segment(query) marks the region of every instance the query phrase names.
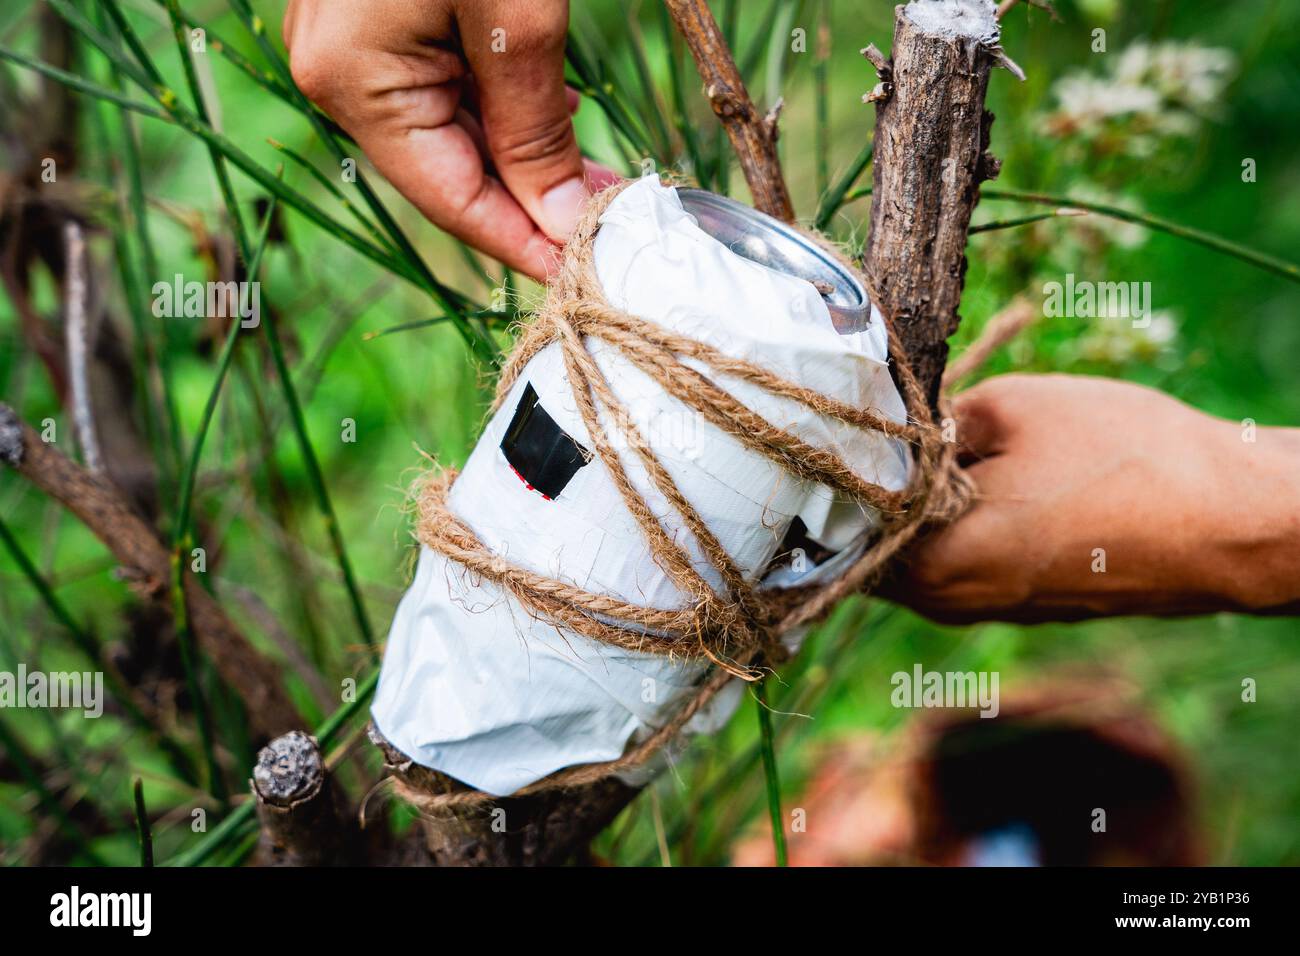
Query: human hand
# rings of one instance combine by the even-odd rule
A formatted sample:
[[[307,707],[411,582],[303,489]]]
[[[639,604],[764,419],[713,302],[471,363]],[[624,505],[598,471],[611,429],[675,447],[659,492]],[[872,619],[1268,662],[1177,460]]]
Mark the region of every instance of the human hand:
[[[1174,615],[1229,610],[1296,614],[1300,600],[1300,429],[1257,428],[1252,442],[1241,424],[1214,419],[1157,391],[1132,384],[1091,377],[1059,375],[1011,375],[990,379],[956,397],[954,407],[963,462],[978,488],[976,503],[963,518],[926,538],[881,592],[938,620],[956,622],[995,619],[1026,621],[1063,620],[1122,614]]]
[[[469,244],[534,278],[543,279],[555,260],[555,243],[565,241],[591,188],[610,184],[615,174],[581,159],[569,114],[577,107],[577,94],[564,88],[563,65],[568,13],[566,0],[290,0],[282,27],[293,77],[300,89],[351,134],[376,168],[431,221]]]

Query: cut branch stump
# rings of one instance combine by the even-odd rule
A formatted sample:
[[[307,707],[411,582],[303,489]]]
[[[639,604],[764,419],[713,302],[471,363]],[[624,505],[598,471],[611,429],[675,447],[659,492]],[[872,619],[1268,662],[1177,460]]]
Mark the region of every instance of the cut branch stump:
[[[956,6],[967,11],[960,17],[942,21],[932,16],[935,0],[917,0],[895,8],[895,30],[889,75],[880,79],[888,85],[888,95],[876,99],[872,195],[866,266],[874,300],[893,323],[912,368],[935,412],[948,350],[947,340],[958,327],[958,311],[967,265],[965,249],[970,217],[979,198],[979,183],[997,176],[999,163],[987,152],[992,115],[984,107],[990,69],[1001,57],[993,5],[987,0],[962,0]]]

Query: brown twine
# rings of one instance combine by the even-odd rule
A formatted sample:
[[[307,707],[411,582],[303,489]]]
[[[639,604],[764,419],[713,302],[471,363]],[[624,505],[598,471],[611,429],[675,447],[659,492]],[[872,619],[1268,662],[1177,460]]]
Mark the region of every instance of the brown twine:
[[[602,212],[626,184],[617,184],[594,197],[567,246],[561,265],[533,322],[527,326],[502,371],[493,407],[498,409],[529,361],[547,346],[558,342],[578,409],[598,456],[643,534],[657,564],[689,599],[682,608],[646,608],[540,575],[491,552],[446,503],[455,472],[433,471],[417,487],[417,536],[423,544],[501,588],[533,616],[611,646],[710,662],[715,665],[688,702],[666,723],[614,761],[564,768],[514,793],[512,797],[586,785],[645,763],[734,677],[752,681],[785,656],[778,636],[821,617],[843,598],[873,585],[887,564],[929,523],[951,520],[966,507],[971,486],[955,464],[955,445],[943,442],[892,328],[887,326],[890,347],[909,420],[905,425],[788,381],[772,371],[613,308],[604,298],[594,267],[592,245]],[[588,337],[608,343],[674,397],[733,438],[801,478],[827,486],[880,512],[879,534],[847,572],[824,585],[758,590],[745,576],[652,451],[585,346]],[[838,454],[814,446],[750,410],[684,358],[798,403],[813,412],[912,444],[916,468],[906,489],[894,492],[862,479]],[[715,591],[696,568],[690,555],[634,486],[598,414],[602,407],[722,580],[722,591]],[[419,809],[431,812],[492,802],[493,796],[467,788],[434,794],[397,782],[395,788]]]

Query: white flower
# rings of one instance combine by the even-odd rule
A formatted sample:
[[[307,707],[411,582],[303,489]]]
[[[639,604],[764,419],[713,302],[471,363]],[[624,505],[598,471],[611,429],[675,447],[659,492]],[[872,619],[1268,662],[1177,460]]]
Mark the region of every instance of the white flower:
[[[1177,319],[1172,311],[1160,310],[1151,315],[1149,323],[1138,326],[1130,316],[1101,315],[1075,340],[1074,349],[1078,359],[1118,366],[1134,362],[1150,362],[1169,352],[1177,337]]]
[[[1053,89],[1062,113],[1068,115],[1080,126],[1092,125],[1102,120],[1130,113],[1152,112],[1160,108],[1160,99],[1155,90],[1132,84],[1120,84],[1113,81],[1084,74],[1072,74],[1061,79]]]
[[[1139,329],[1152,344],[1159,346],[1171,345],[1177,336],[1177,326],[1173,313],[1169,311],[1159,311],[1152,315],[1150,323],[1143,329]]]
[[[1064,76],[1052,87],[1059,109],[1047,119],[1047,131],[1056,136],[1075,136],[1091,141],[1109,129],[1128,138],[1123,150],[1138,159],[1154,154],[1160,138],[1183,138],[1195,133],[1200,118],[1216,110],[1236,61],[1228,50],[1172,41],[1153,44],[1138,41],[1109,59],[1109,70],[1102,76],[1080,71]],[[1144,132],[1155,135],[1157,142],[1143,136]]]

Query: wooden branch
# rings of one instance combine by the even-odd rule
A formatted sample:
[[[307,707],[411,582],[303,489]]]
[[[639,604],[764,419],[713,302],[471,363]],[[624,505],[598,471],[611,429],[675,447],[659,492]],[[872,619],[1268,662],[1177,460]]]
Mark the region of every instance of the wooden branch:
[[[166,585],[170,578],[170,554],[147,523],[126,503],[119,491],[105,479],[90,473],[37,436],[8,406],[0,402],[0,461],[8,464],[38,488],[72,512],[99,538],[149,595],[160,601],[167,599]],[[258,737],[267,738],[302,725],[302,720],[285,691],[278,666],[261,655],[240,632],[215,600],[191,574],[185,581],[192,628],[201,650],[211,659],[219,674],[243,699],[251,726]]]
[[[260,751],[250,784],[255,799],[260,826],[259,853],[264,866],[341,866],[358,862],[360,844],[359,833],[352,817],[343,812],[339,792],[326,768],[316,740],[301,731],[292,731],[274,740]]]
[[[957,328],[959,306],[967,264],[964,252],[971,214],[979,198],[979,182],[996,177],[999,163],[986,152],[993,115],[983,109],[990,70],[1002,57],[992,0],[950,0],[943,6],[933,0],[915,0],[895,8],[895,31],[890,76],[880,78],[891,86],[887,96],[877,101],[872,199],[866,268],[876,303],[894,324],[904,350],[935,411],[948,350],[947,340]],[[957,9],[961,14],[944,18],[939,11]]]
[[[426,854],[439,866],[556,866],[583,851],[592,838],[608,825],[640,791],[610,777],[591,785],[562,791],[558,790],[521,798],[502,798],[486,806],[421,817]],[[460,786],[444,775],[414,763],[394,747],[371,725],[368,735],[383,754],[387,770],[413,789],[430,794],[445,793]]]
[[[759,113],[749,96],[731,53],[713,16],[704,0],[663,0],[689,48],[704,83],[704,91],[714,112],[722,123],[738,158],[756,208],[784,221],[794,221],[794,210],[782,173],[776,145],[778,134],[776,119],[779,108],[776,104],[767,116]]]

